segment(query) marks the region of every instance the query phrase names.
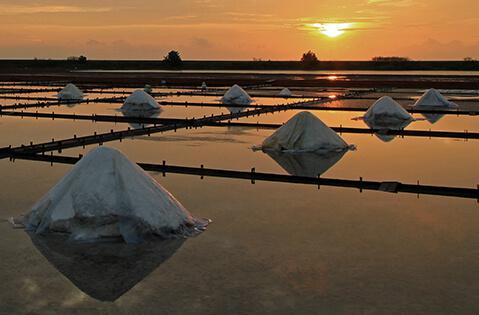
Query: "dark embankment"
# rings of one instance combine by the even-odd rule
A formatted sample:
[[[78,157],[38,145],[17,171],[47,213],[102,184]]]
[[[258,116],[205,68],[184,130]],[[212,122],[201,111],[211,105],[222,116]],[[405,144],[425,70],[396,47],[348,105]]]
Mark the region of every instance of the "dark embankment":
[[[281,71],[304,71],[302,63],[291,61],[185,61],[179,70],[202,70],[207,73],[180,72],[176,71],[162,72],[76,72],[83,70],[174,70],[161,61],[110,61],[90,60],[85,62],[61,60],[0,60],[0,81],[52,82],[57,81],[108,86],[129,86],[136,87],[146,84],[176,86],[200,86],[203,81],[207,82],[208,86],[228,86],[236,83],[242,85],[256,85],[267,84],[275,86],[302,87],[392,88],[426,88],[461,89],[479,89],[479,63],[474,61],[413,61],[391,62],[355,61],[323,61],[313,70],[325,70],[330,71],[351,70],[355,71],[370,70],[376,71],[385,70],[399,70],[474,71],[478,70],[477,75],[445,75],[435,74],[413,75],[407,73],[391,75],[385,72],[372,75],[360,75],[354,74],[340,75],[332,81],[327,74],[302,72],[301,74],[281,73]],[[218,70],[228,71],[239,70],[276,70],[276,73],[217,73]]]

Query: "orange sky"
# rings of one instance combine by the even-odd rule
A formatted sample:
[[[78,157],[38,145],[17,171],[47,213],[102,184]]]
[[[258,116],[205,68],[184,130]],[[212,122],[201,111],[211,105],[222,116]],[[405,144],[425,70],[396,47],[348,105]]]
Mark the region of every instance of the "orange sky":
[[[0,0],[0,58],[63,58],[67,56],[83,54],[92,59],[159,59],[170,49],[179,49],[184,59],[239,59],[250,60],[254,58],[281,60],[298,60],[303,51],[314,50],[323,60],[365,60],[377,55],[395,55],[408,56],[414,59],[461,59],[468,56],[479,59],[479,0],[299,0],[295,1],[275,0],[190,0],[162,1],[88,0],[76,1],[68,0],[32,1],[28,0],[8,1]],[[321,34],[319,25],[328,23],[349,23],[342,34],[334,38]]]

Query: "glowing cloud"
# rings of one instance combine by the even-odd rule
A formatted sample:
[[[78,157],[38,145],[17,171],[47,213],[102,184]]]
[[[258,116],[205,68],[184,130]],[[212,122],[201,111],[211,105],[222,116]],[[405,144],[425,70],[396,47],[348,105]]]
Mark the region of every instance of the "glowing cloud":
[[[345,33],[346,30],[350,29],[353,25],[353,23],[315,23],[313,24],[309,24],[309,26],[313,28],[318,30],[320,33],[332,38],[335,38]]]

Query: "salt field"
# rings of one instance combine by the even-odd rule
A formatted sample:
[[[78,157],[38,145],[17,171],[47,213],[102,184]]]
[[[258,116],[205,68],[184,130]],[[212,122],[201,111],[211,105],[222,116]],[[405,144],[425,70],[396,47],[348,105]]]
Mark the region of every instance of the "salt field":
[[[479,232],[479,195],[477,157],[479,150],[479,90],[439,89],[418,103],[426,88],[348,88],[288,86],[289,92],[271,82],[238,86],[173,86],[151,84],[151,92],[141,84],[124,86],[107,83],[74,82],[79,91],[72,87],[62,91],[68,82],[0,82],[0,172],[2,179],[0,198],[1,314],[328,314],[476,314],[479,309]],[[141,221],[124,233],[121,215],[115,214],[124,242],[75,242],[67,235],[86,236],[91,228],[73,231],[76,216],[63,227],[69,232],[46,236],[7,222],[26,213],[74,168],[83,181],[61,191],[80,199],[83,212],[103,206],[102,181],[112,173],[119,175],[104,182],[123,187],[120,199],[97,211],[113,211],[131,201],[132,207],[147,204]],[[154,224],[154,206],[171,199],[182,222]],[[124,179],[122,167],[107,171],[111,165],[88,154],[101,148],[130,170]],[[161,231],[161,240],[135,243],[143,234],[135,234],[148,221],[148,229]],[[102,230],[100,238],[119,236],[110,230]],[[41,202],[40,214],[54,206]],[[149,187],[135,190],[135,198],[126,196],[134,187]],[[386,95],[380,105],[367,111],[377,100]],[[84,201],[87,192],[99,199]],[[178,233],[198,228],[201,233]],[[164,189],[156,194],[155,181]],[[89,167],[76,168],[87,159]],[[60,200],[55,210],[64,210]],[[164,237],[166,232],[182,237]]]

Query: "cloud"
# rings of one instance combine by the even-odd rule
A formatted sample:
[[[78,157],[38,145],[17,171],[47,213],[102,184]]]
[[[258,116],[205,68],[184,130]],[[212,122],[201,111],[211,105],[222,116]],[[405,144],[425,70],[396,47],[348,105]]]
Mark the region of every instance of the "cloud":
[[[368,4],[373,5],[387,6],[402,7],[409,7],[415,5],[415,1],[413,0],[368,0]]]
[[[0,15],[8,15],[31,14],[59,13],[95,13],[108,12],[113,9],[109,7],[84,7],[78,6],[56,5],[14,5],[4,4],[0,6]]]

